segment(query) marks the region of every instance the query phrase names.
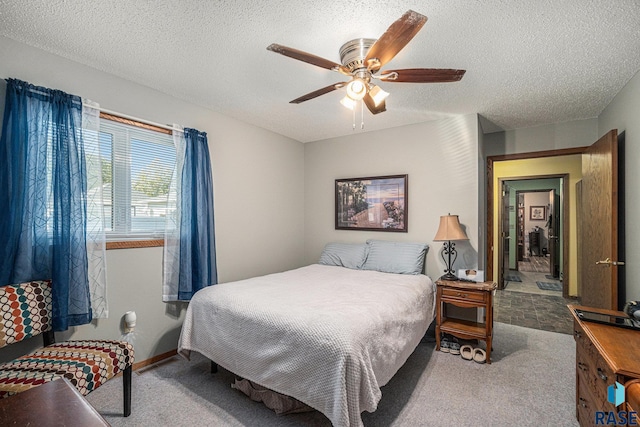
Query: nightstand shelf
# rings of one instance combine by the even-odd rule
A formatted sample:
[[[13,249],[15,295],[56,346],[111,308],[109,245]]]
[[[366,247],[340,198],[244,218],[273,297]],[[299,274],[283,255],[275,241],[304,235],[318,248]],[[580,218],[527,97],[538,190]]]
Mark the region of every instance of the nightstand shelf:
[[[440,326],[441,333],[448,333],[464,339],[484,339],[486,336],[486,324],[460,319],[447,318],[449,319],[444,320]]]
[[[471,282],[437,280],[436,311],[436,350],[440,350],[441,333],[447,333],[462,339],[473,339],[484,340],[486,344],[487,363],[491,363],[490,357],[492,348],[493,320],[493,294],[497,286],[495,282],[483,282],[479,283]],[[459,307],[470,308],[484,308],[485,322],[479,322],[454,318],[446,316],[445,304],[451,304]]]

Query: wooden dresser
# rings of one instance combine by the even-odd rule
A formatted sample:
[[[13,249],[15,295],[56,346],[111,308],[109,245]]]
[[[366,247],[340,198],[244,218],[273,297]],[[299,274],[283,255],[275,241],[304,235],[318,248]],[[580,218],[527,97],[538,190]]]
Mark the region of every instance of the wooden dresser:
[[[569,309],[574,317],[574,336],[576,343],[576,416],[581,426],[591,426],[596,425],[596,411],[615,412],[632,410],[628,402],[617,408],[608,401],[608,387],[614,385],[616,381],[624,385],[630,385],[640,378],[640,331],[580,320],[575,313],[574,308],[608,314],[625,315],[621,312],[574,305],[568,305]]]
[[[627,411],[633,412],[640,413],[640,380],[633,380],[626,384],[626,390],[625,388],[626,395]]]

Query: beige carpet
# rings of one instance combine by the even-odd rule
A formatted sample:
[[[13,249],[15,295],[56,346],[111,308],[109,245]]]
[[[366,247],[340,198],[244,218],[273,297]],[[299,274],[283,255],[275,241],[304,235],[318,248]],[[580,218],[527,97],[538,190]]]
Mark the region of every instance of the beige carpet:
[[[578,426],[575,416],[575,344],[572,336],[497,323],[495,327],[493,361],[492,365],[483,365],[434,350],[434,343],[422,343],[392,380],[382,388],[383,396],[376,412],[362,414],[364,425],[368,427],[387,426],[572,426]],[[329,421],[319,412],[280,416],[230,387],[234,375],[223,370],[213,375],[209,373],[209,362],[199,355],[189,362],[177,357],[133,375],[132,415],[127,418],[122,418],[122,383],[120,379],[111,380],[88,396],[90,403],[114,426],[330,426]]]

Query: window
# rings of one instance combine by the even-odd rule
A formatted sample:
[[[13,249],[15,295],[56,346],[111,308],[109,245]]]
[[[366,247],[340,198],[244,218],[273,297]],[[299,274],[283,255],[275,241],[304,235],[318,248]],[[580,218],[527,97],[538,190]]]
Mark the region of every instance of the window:
[[[169,188],[176,161],[176,153],[171,132],[156,131],[115,121],[102,119],[100,123],[100,146],[102,166],[102,187],[104,206],[106,240],[113,241],[155,239],[162,238],[167,224],[165,220],[167,216],[173,214],[175,210],[168,207]]]

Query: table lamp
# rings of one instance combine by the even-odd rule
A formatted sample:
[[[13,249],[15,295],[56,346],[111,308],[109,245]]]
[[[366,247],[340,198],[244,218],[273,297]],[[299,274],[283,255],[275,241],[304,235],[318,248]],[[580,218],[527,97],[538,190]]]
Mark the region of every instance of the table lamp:
[[[454,215],[448,214],[448,215],[440,217],[440,222],[438,230],[433,240],[445,242],[441,256],[447,267],[444,275],[440,277],[440,280],[449,280],[451,281],[458,280],[458,277],[454,274],[453,265],[457,257],[457,253],[454,241],[469,240],[469,239],[460,225],[458,215]],[[445,254],[447,257],[445,260]]]

